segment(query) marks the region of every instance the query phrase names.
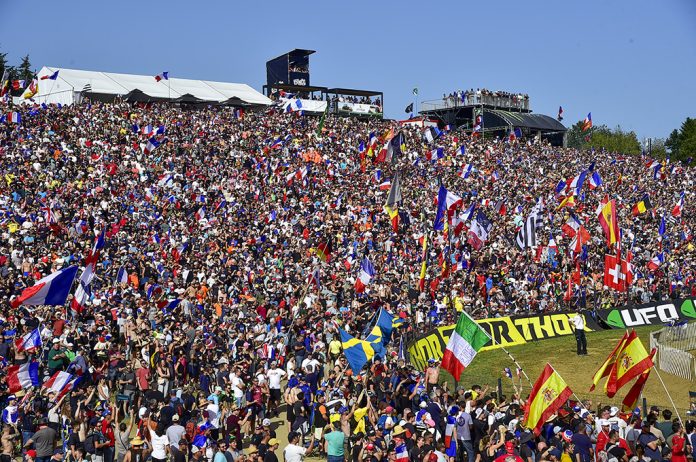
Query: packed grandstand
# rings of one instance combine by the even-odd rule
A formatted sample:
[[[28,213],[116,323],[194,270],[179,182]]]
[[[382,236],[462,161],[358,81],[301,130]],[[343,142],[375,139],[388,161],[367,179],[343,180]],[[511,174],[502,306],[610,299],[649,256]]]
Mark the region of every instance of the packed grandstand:
[[[626,460],[631,453],[661,461],[662,451],[672,447],[675,462],[684,451],[684,427],[652,414],[644,421],[610,406],[591,413],[576,402],[546,426],[543,435],[527,433],[521,424],[524,396],[496,403],[486,389],[448,391],[440,388],[434,358],[425,372],[408,365],[396,339],[456,322],[462,310],[477,318],[598,309],[694,296],[693,167],[652,158],[554,147],[534,138],[494,138],[439,128],[401,125],[394,121],[304,114],[292,101],[247,111],[209,104],[192,109],[163,103],[95,102],[87,98],[76,104],[0,104],[5,119],[0,124],[0,317],[6,342],[0,345],[4,366],[3,456],[56,461],[54,452],[73,460],[170,460],[273,460],[279,445],[289,462],[312,452],[336,460],[505,460],[590,460],[591,436],[606,459]],[[372,328],[377,312],[393,315],[392,341],[362,370],[352,370],[341,351]],[[65,304],[51,303],[60,278],[41,278],[70,271],[75,280]],[[276,427],[280,406],[289,445]]]

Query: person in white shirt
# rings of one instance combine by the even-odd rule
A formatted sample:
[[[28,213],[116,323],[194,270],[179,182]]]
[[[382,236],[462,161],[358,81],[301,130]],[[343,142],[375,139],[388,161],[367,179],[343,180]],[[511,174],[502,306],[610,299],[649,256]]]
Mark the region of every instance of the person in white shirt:
[[[583,315],[578,311],[569,321],[572,323],[575,329],[575,334],[577,346],[577,355],[587,355],[587,346],[585,333],[584,331],[585,327],[585,323]]]
[[[284,458],[285,462],[302,462],[305,455],[310,454],[314,446],[314,433],[311,434],[309,445],[306,449],[298,444],[301,436],[295,432],[290,432],[288,435],[289,444],[283,449]]]
[[[269,411],[278,415],[277,407],[280,405],[281,393],[281,381],[284,376],[288,374],[283,369],[278,367],[276,361],[271,362],[271,368],[266,373],[269,384]]]

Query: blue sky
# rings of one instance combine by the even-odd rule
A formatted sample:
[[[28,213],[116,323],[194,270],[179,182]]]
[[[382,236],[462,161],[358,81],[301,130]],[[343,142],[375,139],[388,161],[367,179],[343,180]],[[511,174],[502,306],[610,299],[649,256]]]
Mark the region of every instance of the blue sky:
[[[434,99],[451,90],[481,87],[529,93],[533,111],[554,115],[562,104],[567,125],[592,112],[594,123],[636,131],[639,137],[665,137],[688,116],[696,117],[696,2],[691,0],[546,2],[537,0],[484,2],[338,1],[252,2],[230,1],[123,1],[115,2],[72,0],[65,2],[0,0],[0,48],[14,64],[27,52],[37,70],[43,65],[153,75],[168,69],[171,76],[246,83],[259,90],[265,82],[265,61],[295,47],[318,50],[310,59],[312,84],[384,91],[387,117],[402,118],[413,87],[419,87],[421,100]]]

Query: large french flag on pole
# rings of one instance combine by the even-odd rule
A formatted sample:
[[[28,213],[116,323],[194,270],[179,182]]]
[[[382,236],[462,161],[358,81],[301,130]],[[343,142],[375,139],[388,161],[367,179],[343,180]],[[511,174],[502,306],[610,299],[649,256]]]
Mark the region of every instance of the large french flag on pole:
[[[20,365],[10,366],[7,371],[7,376],[6,380],[10,393],[14,393],[22,389],[40,385],[39,374],[39,364],[35,361],[34,361]]]
[[[23,292],[11,302],[11,307],[16,308],[21,305],[54,305],[59,306],[64,305],[69,294],[74,279],[78,270],[78,266],[74,265],[51,274],[41,279],[33,286],[23,290]]]

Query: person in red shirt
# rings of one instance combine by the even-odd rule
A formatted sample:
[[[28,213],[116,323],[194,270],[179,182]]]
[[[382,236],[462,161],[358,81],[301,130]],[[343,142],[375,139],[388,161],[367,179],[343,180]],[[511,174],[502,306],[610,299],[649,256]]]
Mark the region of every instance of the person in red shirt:
[[[597,437],[595,456],[595,460],[598,460],[598,454],[602,451],[604,451],[606,446],[609,442],[610,422],[605,419],[600,420],[601,429]]]
[[[104,462],[113,462],[115,454],[115,435],[113,426],[112,419],[111,411],[107,410],[104,417],[101,422],[101,427],[102,433],[105,439],[107,444],[102,448],[104,452]]]
[[[135,372],[138,388],[143,393],[149,390],[149,384],[150,372],[145,364],[141,363],[139,368],[137,368]]]
[[[686,456],[689,451],[687,451],[688,444],[685,435],[685,431],[683,426],[678,422],[672,423],[672,429],[674,433],[671,437],[672,443],[672,462],[687,462],[687,456]]]

